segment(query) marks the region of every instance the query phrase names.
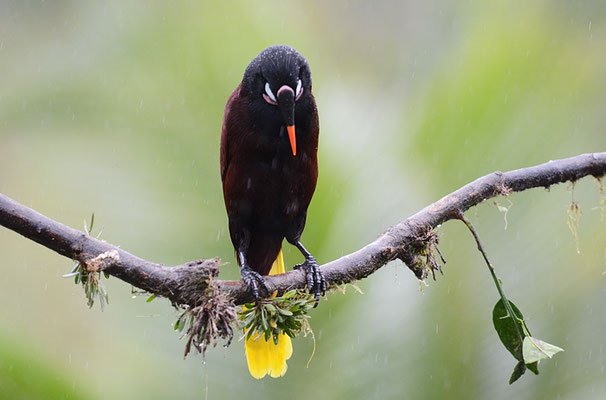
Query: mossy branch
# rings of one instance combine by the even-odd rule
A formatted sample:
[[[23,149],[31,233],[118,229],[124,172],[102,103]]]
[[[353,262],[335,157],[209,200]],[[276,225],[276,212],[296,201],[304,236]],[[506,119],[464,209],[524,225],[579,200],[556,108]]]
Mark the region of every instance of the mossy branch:
[[[415,249],[426,249],[426,268],[418,270],[419,262],[409,265],[420,278],[438,268],[431,254],[431,231],[446,221],[457,218],[468,209],[490,198],[539,187],[545,187],[564,182],[573,182],[585,176],[603,177],[606,173],[606,152],[583,155],[507,172],[495,172],[480,178],[447,195],[409,218],[390,228],[376,240],[357,251],[320,266],[329,285],[346,283],[365,278],[392,260],[399,259],[409,263],[415,259]],[[113,254],[104,260],[103,271],[148,292],[170,299],[173,304],[194,307],[204,304],[207,285],[218,272],[220,261],[216,258],[192,261],[178,266],[168,267],[139,258],[113,245],[55,221],[5,196],[0,193],[0,224],[60,254],[88,266],[102,254]],[[266,285],[270,293],[277,291],[279,296],[291,289],[305,288],[306,282],[303,270],[295,270],[283,274],[266,277]],[[243,304],[254,300],[242,281],[229,281],[213,280],[213,286],[236,304]]]

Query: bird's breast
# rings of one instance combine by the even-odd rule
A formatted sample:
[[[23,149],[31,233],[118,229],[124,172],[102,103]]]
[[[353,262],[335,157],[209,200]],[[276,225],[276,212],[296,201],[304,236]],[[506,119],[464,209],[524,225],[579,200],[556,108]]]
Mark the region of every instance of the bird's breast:
[[[230,180],[232,186],[230,190],[233,194],[230,198],[239,209],[244,208],[260,216],[275,217],[281,216],[288,217],[294,217],[307,208],[315,187],[315,166],[310,156],[304,152],[294,156],[290,154],[286,156],[275,154],[269,157],[252,157],[241,161],[233,160],[234,168],[232,172],[237,179]]]

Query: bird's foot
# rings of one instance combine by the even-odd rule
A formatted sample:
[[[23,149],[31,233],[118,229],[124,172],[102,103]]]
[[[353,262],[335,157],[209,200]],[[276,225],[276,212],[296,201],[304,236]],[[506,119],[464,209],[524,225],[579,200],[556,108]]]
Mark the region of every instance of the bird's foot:
[[[293,269],[304,269],[306,274],[307,286],[309,291],[314,294],[316,300],[314,308],[318,305],[320,296],[325,295],[326,291],[326,281],[324,276],[320,269],[319,265],[313,256],[308,256],[304,263],[295,265]]]
[[[261,290],[263,294],[269,292],[265,284],[263,277],[258,273],[247,266],[243,266],[241,270],[241,275],[242,279],[246,284],[253,295],[256,303],[258,302],[259,298],[259,291]]]

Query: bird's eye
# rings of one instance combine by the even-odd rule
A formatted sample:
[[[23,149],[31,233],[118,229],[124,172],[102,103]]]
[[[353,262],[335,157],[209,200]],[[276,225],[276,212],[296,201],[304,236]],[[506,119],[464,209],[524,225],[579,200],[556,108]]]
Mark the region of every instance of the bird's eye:
[[[297,99],[300,97],[302,90],[302,83],[300,79],[298,79],[296,88],[295,95]]]
[[[268,82],[266,82],[265,87],[265,92],[271,101],[273,101],[273,103],[277,103],[276,97],[275,96],[271,90],[270,86]]]

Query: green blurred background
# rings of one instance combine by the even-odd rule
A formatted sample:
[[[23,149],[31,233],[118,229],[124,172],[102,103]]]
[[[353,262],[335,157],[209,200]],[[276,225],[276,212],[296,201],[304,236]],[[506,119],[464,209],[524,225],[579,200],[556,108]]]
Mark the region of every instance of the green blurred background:
[[[227,262],[220,275],[228,280],[239,276],[228,235],[219,176],[219,135],[225,101],[240,80],[247,63],[264,47],[282,42],[296,47],[310,61],[321,122],[320,177],[303,240],[321,263],[354,251],[378,236],[382,231],[467,182],[495,170],[508,170],[587,152],[606,150],[606,5],[603,1],[323,2],[4,1],[0,1],[0,192],[77,229],[94,211],[104,239],[148,260],[173,265],[197,258],[219,256]],[[317,352],[306,369],[313,345],[310,338],[298,338],[285,378],[256,381],[247,373],[242,342],[210,350],[204,365],[200,356],[182,357],[184,343],[172,329],[177,314],[165,299],[146,304],[146,296],[131,297],[131,286],[114,279],[107,281],[111,302],[104,312],[87,308],[82,289],[60,275],[70,271],[73,262],[0,227],[0,398],[125,398],[308,398],[597,399],[606,397],[606,312],[606,221],[600,217],[598,184],[588,177],[571,189],[569,185],[538,189],[496,200],[509,208],[507,230],[502,214],[491,200],[467,213],[480,233],[508,293],[525,314],[534,335],[566,349],[552,361],[541,363],[541,376],[526,375],[512,387],[506,384],[516,362],[501,345],[491,323],[491,308],[499,297],[464,225],[452,221],[439,229],[442,251],[448,262],[443,275],[420,291],[418,281],[400,262],[393,262],[359,284],[364,293],[331,294],[313,313]],[[572,195],[582,209],[578,253],[565,219]],[[298,254],[287,248],[288,263],[301,262]]]

